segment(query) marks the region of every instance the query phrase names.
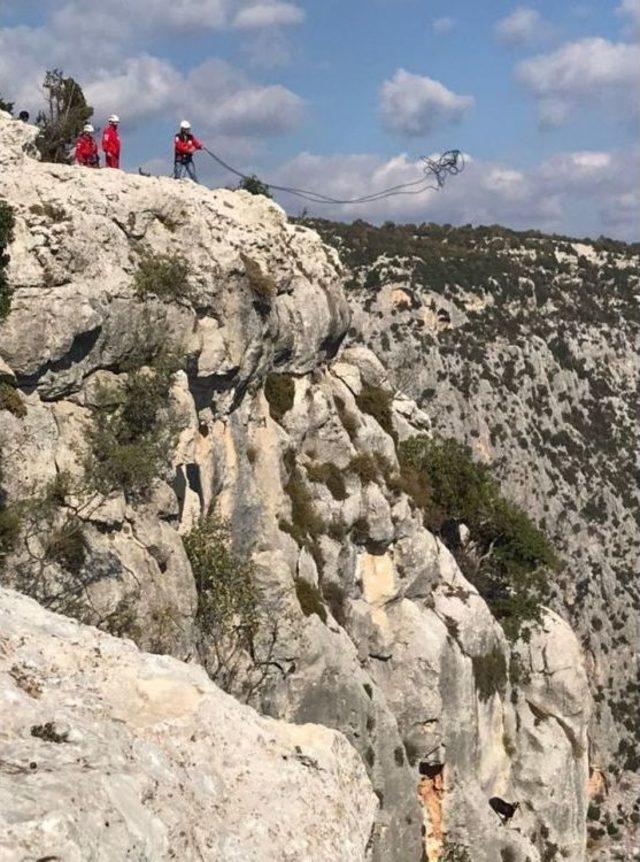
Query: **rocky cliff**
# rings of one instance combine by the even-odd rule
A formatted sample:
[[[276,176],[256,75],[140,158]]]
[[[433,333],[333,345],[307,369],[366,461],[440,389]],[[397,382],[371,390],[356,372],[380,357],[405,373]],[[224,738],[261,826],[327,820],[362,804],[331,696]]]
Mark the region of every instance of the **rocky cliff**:
[[[131,644],[47,611],[28,598],[3,590],[0,597],[2,636],[0,699],[4,718],[0,741],[1,856],[8,862],[41,858],[68,860],[164,859],[287,860],[363,859],[377,805],[362,763],[343,735],[315,725],[296,726],[264,718],[219,690],[200,667],[167,657],[142,654]]]
[[[10,205],[15,219],[8,270],[12,309],[0,327],[3,584],[34,597],[46,611],[6,590],[0,600],[10,619],[3,696],[17,707],[4,732],[0,773],[15,803],[4,823],[3,846],[16,857],[48,829],[52,803],[66,812],[54,826],[72,858],[88,858],[81,827],[85,803],[97,823],[86,841],[103,841],[103,822],[119,822],[105,859],[145,852],[153,859],[292,858],[345,860],[483,862],[585,858],[590,699],[582,649],[561,615],[546,609],[524,643],[511,641],[442,539],[427,528],[419,493],[403,475],[402,443],[432,432],[436,416],[393,388],[379,359],[363,345],[344,345],[352,319],[344,287],[351,274],[313,229],[289,223],[276,204],[243,192],[211,191],[183,182],[41,164],[29,155],[33,130],[0,115],[0,200]],[[78,787],[79,806],[68,805],[63,785],[84,761],[102,790],[89,805],[84,777]],[[521,803],[506,829],[487,801],[494,796]],[[214,682],[251,706],[238,706],[215,689]],[[51,612],[72,616],[93,629],[66,622]],[[148,824],[163,822],[152,846]],[[132,638],[148,656],[112,636]],[[125,786],[131,803],[114,802]]]
[[[589,826],[589,858],[630,858],[640,822],[637,652],[640,599],[636,576],[640,551],[637,486],[634,482],[637,424],[640,246],[606,240],[592,241],[514,232],[495,227],[477,229],[416,225],[375,227],[317,222],[313,224],[339,252],[350,273],[348,298],[353,311],[352,341],[376,351],[396,386],[409,393],[430,416],[435,431],[468,443],[478,458],[492,465],[509,497],[521,503],[549,533],[566,564],[555,580],[553,606],[573,625],[584,649],[595,707],[590,726],[591,768]]]

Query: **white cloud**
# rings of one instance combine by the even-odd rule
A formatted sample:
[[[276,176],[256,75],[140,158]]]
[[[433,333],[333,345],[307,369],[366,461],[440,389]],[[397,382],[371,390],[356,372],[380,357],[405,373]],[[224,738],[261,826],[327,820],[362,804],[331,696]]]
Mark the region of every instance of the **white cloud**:
[[[509,15],[497,22],[494,29],[498,38],[505,43],[514,45],[528,43],[543,35],[547,27],[538,11],[529,7],[522,6],[517,8]]]
[[[144,52],[144,47],[173,24],[187,30],[199,22],[201,29],[230,26],[239,8],[256,9],[256,3],[245,0],[154,0],[104,0],[88,7],[84,0],[67,0],[57,4],[52,0],[49,19],[41,26],[0,28],[0,91],[19,106],[35,113],[42,103],[41,83],[46,68],[60,67],[81,82],[98,121],[111,112],[119,112],[130,131],[151,119],[165,116],[179,119],[186,113],[197,119],[205,132],[214,129],[221,137],[230,136],[246,149],[240,139],[278,135],[295,128],[303,114],[304,102],[284,86],[259,86],[228,63],[212,59],[185,73],[168,60]],[[286,3],[257,4],[275,10],[283,23],[283,8],[296,8]],[[273,30],[253,30],[256,36]]]
[[[461,175],[449,178],[442,192],[428,191],[422,194],[392,197],[371,204],[334,206],[307,204],[290,196],[282,196],[282,201],[294,212],[298,212],[306,205],[313,214],[339,218],[363,218],[377,223],[388,219],[399,221],[484,224],[501,223],[517,229],[535,228],[580,236],[612,233],[624,239],[637,240],[640,234],[640,201],[628,190],[628,174],[613,169],[622,154],[616,153],[582,151],[558,155],[527,170],[518,170],[506,164],[483,162],[467,157],[467,167]],[[422,165],[403,154],[385,161],[373,155],[352,155],[324,157],[303,153],[285,165],[269,180],[288,185],[319,190],[338,199],[351,198],[420,178]],[[630,170],[638,169],[640,152],[625,155],[625,163]]]
[[[618,14],[629,16],[635,23],[640,24],[640,0],[622,0],[617,9]]]
[[[640,0],[622,0],[622,1],[616,10],[617,14],[628,19],[631,25],[630,29],[630,35],[637,37],[640,37]]]
[[[432,20],[432,28],[435,33],[444,35],[450,32],[454,29],[456,23],[454,19],[448,16],[442,16]]]
[[[441,125],[461,120],[474,104],[474,98],[458,95],[448,89],[441,83],[428,77],[412,74],[400,68],[390,80],[384,82],[380,91],[379,102],[380,116],[385,127],[391,131],[408,136],[419,136],[429,133]]]
[[[217,134],[244,137],[276,136],[290,131],[298,125],[304,113],[304,101],[281,85],[260,86],[252,82],[224,61],[210,60],[193,70],[185,83],[183,93],[188,94],[186,108],[201,126]],[[184,106],[185,102],[184,95],[181,100]]]
[[[566,44],[552,53],[539,55],[520,63],[517,68],[517,76],[532,92],[539,102],[540,116],[543,124],[558,125],[566,120],[572,109],[579,107],[589,107],[597,104],[626,112],[637,112],[637,89],[640,82],[640,46],[621,42],[615,43],[602,38],[588,38]]]
[[[305,16],[304,11],[299,7],[289,2],[265,2],[251,5],[239,11],[234,20],[234,26],[239,29],[250,29],[296,25],[302,23]]]
[[[129,59],[124,62],[117,73],[105,73],[84,88],[87,100],[94,108],[96,117],[106,116],[114,112],[121,114],[123,120],[130,129],[151,118],[171,110],[178,94],[182,92],[185,84],[183,77],[170,63],[151,56],[142,56]]]
[[[185,75],[169,63],[150,56],[127,59],[116,74],[100,73],[98,78],[84,87],[88,100],[94,107],[98,117],[117,111],[129,130],[154,117],[170,116],[175,120],[188,116],[204,134],[248,138],[280,135],[294,129],[302,118],[305,102],[289,90],[279,85],[263,86],[253,83],[242,73],[224,61],[214,59],[208,60]]]

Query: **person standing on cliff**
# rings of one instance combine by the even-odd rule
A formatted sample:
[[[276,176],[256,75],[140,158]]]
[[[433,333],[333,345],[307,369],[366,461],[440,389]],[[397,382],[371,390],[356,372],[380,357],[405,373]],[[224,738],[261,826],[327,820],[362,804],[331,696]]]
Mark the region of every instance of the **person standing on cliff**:
[[[78,138],[75,145],[75,163],[80,166],[95,168],[100,168],[98,147],[93,135],[95,130],[91,124],[85,124],[82,134]]]
[[[192,181],[197,182],[197,180],[193,158],[195,152],[204,148],[191,132],[191,125],[189,121],[183,120],[180,125],[180,129],[174,140],[174,179],[182,179],[186,174]]]
[[[104,130],[102,138],[102,148],[105,155],[105,165],[109,168],[120,168],[120,163],[121,143],[118,130],[120,120],[117,114],[113,114],[108,118],[108,123]]]

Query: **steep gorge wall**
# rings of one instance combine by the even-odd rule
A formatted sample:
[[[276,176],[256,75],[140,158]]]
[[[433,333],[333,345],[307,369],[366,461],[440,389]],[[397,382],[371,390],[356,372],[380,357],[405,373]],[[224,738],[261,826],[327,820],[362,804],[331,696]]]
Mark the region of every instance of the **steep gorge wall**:
[[[393,384],[409,393],[430,416],[434,432],[466,443],[480,461],[492,465],[508,497],[521,505],[550,534],[566,565],[554,582],[553,606],[571,622],[585,652],[594,707],[589,734],[592,799],[589,818],[589,859],[627,859],[636,847],[640,820],[638,752],[638,658],[640,598],[636,574],[640,550],[637,488],[633,480],[637,442],[640,247],[606,240],[592,242],[514,232],[495,227],[473,229],[431,225],[374,227],[314,222],[350,270],[347,294],[353,313],[351,339],[373,350],[386,366]]]
[[[48,562],[33,578],[23,544],[4,565],[3,582],[36,594],[42,602],[118,634],[134,637],[142,648],[192,661],[202,656],[196,583],[181,538],[214,507],[229,522],[234,548],[250,558],[276,624],[259,684],[247,695],[258,712],[296,724],[313,722],[342,732],[362,758],[378,802],[375,823],[362,857],[385,862],[418,862],[422,854],[424,818],[435,817],[419,805],[420,768],[442,768],[441,824],[426,824],[431,858],[460,859],[466,847],[474,862],[545,860],[555,851],[568,860],[583,861],[588,767],[586,733],[590,705],[581,649],[566,623],[551,611],[524,655],[527,683],[514,690],[508,676],[510,649],[502,630],[441,541],[424,528],[421,514],[397,484],[397,441],[431,429],[432,418],[401,394],[379,411],[364,407],[363,392],[384,391],[389,382],[377,358],[366,349],[340,347],[350,323],[341,262],[311,229],[289,224],[280,209],[264,199],[164,180],[38,164],[28,156],[30,130],[0,117],[1,198],[11,203],[17,219],[9,273],[15,289],[11,314],[0,327],[4,379],[17,388],[24,411],[0,411],[4,489],[9,503],[25,498],[64,470],[80,479],[99,384],[123,382],[142,341],[156,339],[180,346],[187,363],[174,377],[169,400],[182,425],[170,466],[140,501],[115,492],[81,515],[86,555],[78,572]],[[181,252],[189,264],[191,289],[170,299],[136,295],[133,284],[141,252]],[[511,829],[502,828],[487,801],[493,795],[522,802]],[[273,375],[287,386],[286,403],[277,410],[265,384]],[[338,490],[327,477],[326,465],[337,467],[342,484]],[[83,599],[66,608],[59,598],[70,591]],[[344,814],[344,830],[353,831],[353,820]]]

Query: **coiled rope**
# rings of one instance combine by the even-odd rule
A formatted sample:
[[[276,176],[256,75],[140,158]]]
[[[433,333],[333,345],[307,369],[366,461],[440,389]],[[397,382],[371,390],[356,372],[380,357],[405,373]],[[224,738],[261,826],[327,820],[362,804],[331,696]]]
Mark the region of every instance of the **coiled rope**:
[[[436,158],[421,156],[423,176],[419,179],[387,188],[371,194],[349,199],[338,199],[313,191],[267,183],[263,183],[268,189],[293,195],[313,203],[341,205],[369,203],[391,197],[403,195],[418,195],[430,190],[438,191],[443,188],[447,177],[459,175],[464,170],[465,164],[461,150],[449,150]],[[204,147],[204,151],[222,167],[242,180],[249,181],[257,179],[242,172],[227,163],[218,155]]]

